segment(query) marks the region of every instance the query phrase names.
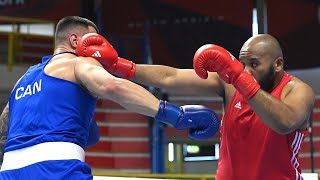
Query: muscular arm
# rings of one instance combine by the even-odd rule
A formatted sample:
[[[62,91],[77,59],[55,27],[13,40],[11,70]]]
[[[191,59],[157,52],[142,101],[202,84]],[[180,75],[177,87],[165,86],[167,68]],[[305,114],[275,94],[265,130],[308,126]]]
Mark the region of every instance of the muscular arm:
[[[0,162],[2,162],[4,153],[4,147],[6,140],[8,131],[7,133],[7,129],[8,127],[9,111],[9,105],[7,104],[2,113],[0,117]]]
[[[292,88],[281,99],[281,101],[275,98],[261,89],[248,101],[251,106],[255,112],[262,120],[265,124],[277,132],[281,134],[287,134],[297,129],[305,129],[307,125],[308,118],[310,117],[314,102],[315,98],[313,90],[307,85],[301,82],[299,82],[294,84]]]
[[[223,91],[223,83],[220,79],[216,73],[209,73],[209,76],[207,80],[204,80],[198,77],[193,69],[179,69],[161,65],[144,65],[138,64],[136,67],[136,71],[132,79],[134,81],[141,84],[165,89],[169,92],[174,93],[178,93],[182,94],[183,93],[187,95],[201,94],[208,95],[222,95]]]
[[[108,99],[118,103],[128,110],[134,112],[138,113],[152,117],[156,117],[155,116],[158,110],[160,104],[159,100],[155,97],[148,91],[142,87],[127,80],[115,77],[110,74],[103,68],[99,62],[92,58],[79,57],[75,66],[75,74],[76,78],[79,82],[82,85],[94,96],[105,99]]]
[[[8,129],[9,111],[9,102],[8,102],[2,113],[0,117],[0,162],[4,161],[3,160],[4,150],[4,145],[5,145],[8,133]],[[14,89],[16,86],[20,81],[23,76],[19,78],[19,79],[14,86]]]

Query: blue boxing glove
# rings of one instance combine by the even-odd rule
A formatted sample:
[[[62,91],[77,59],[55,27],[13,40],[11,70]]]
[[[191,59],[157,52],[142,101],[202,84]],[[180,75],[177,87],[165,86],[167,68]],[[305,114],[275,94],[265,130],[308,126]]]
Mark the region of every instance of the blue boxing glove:
[[[92,119],[90,120],[89,131],[89,135],[86,146],[91,146],[95,145],[99,142],[100,136],[99,130],[96,122],[94,119]]]
[[[194,139],[198,140],[207,139],[213,136],[218,130],[220,126],[220,121],[217,116],[216,113],[202,105],[187,105],[178,107],[168,102],[161,100],[159,109],[157,115],[155,116],[155,120],[162,122],[176,128],[177,129],[182,130],[189,129],[189,136]]]

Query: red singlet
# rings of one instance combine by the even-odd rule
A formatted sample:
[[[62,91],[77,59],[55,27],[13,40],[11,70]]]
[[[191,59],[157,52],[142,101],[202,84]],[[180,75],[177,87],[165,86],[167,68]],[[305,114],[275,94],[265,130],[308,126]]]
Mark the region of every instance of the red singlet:
[[[237,91],[231,101],[222,120],[220,156],[216,179],[219,180],[290,180],[301,179],[301,172],[298,160],[300,146],[307,134],[307,131],[298,130],[286,135],[279,134],[268,127],[262,121],[253,111],[250,106],[242,96]],[[279,99],[284,86],[291,80],[292,76],[286,73],[285,73],[279,85],[272,91],[271,95]]]

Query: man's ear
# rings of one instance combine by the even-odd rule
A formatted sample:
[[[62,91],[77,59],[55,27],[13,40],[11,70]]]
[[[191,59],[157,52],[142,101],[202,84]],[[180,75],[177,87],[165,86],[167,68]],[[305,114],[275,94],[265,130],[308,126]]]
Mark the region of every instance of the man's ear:
[[[283,70],[284,66],[284,61],[282,57],[280,57],[276,59],[275,60],[274,62],[275,72],[279,72],[279,71]]]
[[[75,49],[77,47],[78,39],[79,37],[75,34],[71,34],[69,37],[69,42],[71,46]]]

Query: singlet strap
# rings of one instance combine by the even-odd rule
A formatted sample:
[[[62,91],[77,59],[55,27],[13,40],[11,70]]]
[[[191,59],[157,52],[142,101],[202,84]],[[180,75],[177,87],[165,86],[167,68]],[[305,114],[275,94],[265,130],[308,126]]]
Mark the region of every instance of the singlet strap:
[[[66,51],[64,52],[62,52],[55,54],[47,56],[44,56],[42,59],[42,64],[44,64],[44,68],[50,60],[54,57],[58,55],[67,53],[72,54],[77,56],[74,52]]]
[[[64,52],[60,52],[56,54],[55,55],[54,53],[52,57],[62,54],[68,53],[71,54],[78,56],[73,52],[67,51]]]

